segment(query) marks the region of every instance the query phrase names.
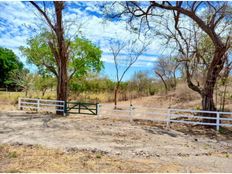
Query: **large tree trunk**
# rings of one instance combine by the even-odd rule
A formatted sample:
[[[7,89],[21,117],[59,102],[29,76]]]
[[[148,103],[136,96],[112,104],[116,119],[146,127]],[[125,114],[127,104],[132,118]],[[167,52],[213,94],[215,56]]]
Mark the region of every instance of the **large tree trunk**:
[[[204,87],[201,93],[202,99],[202,109],[208,111],[215,111],[217,110],[215,106],[213,97],[214,93],[214,89],[217,81],[217,79],[219,76],[219,74],[223,68],[226,58],[226,50],[223,46],[223,48],[216,48],[215,51],[213,60],[211,63],[207,73],[206,80]],[[206,119],[204,120],[210,123],[215,123],[216,121],[217,120],[212,120]],[[203,114],[209,117],[216,117],[216,114]]]
[[[59,69],[58,73],[59,73],[57,84],[57,100],[67,101],[67,88],[68,84],[67,81],[68,83],[67,68],[67,63],[63,63]],[[64,113],[59,111],[58,111],[56,112],[58,115],[62,115]]]
[[[54,2],[56,13],[56,19],[55,32],[57,39],[57,47],[58,49],[56,51],[54,50],[56,57],[58,68],[58,73],[57,100],[67,101],[67,87],[68,83],[67,68],[68,52],[68,48],[65,41],[64,36],[64,31],[62,17],[62,11],[64,7],[64,2],[62,2],[56,1],[58,2]],[[61,115],[64,112],[57,111],[57,114]]]
[[[185,64],[188,87],[197,92],[201,95],[202,99],[202,110],[211,111],[215,111],[217,110],[214,103],[214,91],[217,80],[219,76],[219,74],[223,68],[226,58],[226,48],[224,47],[217,47],[215,50],[213,59],[208,69],[204,86],[203,85],[203,89],[201,89],[197,86],[193,84],[190,78],[191,78],[191,76],[189,72],[188,65],[187,63]],[[214,123],[217,121],[213,119],[206,119],[203,121],[210,123]],[[216,117],[216,114],[203,113],[205,114],[202,114],[208,117]]]
[[[214,103],[213,95],[214,89],[213,91],[213,86],[210,86],[207,88],[211,90],[206,90],[202,91],[202,110],[209,111],[215,111],[217,110]],[[214,113],[203,113],[201,114],[207,117],[214,117],[218,116]],[[216,119],[208,119],[206,118],[202,121],[209,123],[216,123]],[[211,126],[207,126],[208,128],[213,127]]]
[[[68,86],[67,79],[67,69],[66,64],[63,64],[59,71],[59,76],[57,86],[57,100],[61,100],[66,101],[67,99],[67,84]]]
[[[213,91],[208,91],[203,94],[202,95],[202,110],[211,111],[215,111],[216,109],[214,102],[213,95]]]
[[[228,50],[224,47],[219,47],[215,49],[215,51],[213,59],[210,65],[207,73],[206,80],[202,94],[203,103],[202,104],[203,109],[215,111],[216,109],[213,102],[213,95],[215,86],[220,73],[223,68],[226,58],[226,50]]]

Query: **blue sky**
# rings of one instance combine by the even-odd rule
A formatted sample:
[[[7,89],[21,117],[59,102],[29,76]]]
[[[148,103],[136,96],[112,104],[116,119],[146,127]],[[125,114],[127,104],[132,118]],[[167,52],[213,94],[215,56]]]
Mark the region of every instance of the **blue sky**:
[[[109,44],[107,41],[110,39],[118,39],[124,41],[132,37],[135,37],[126,30],[126,25],[124,21],[105,21],[103,18],[103,13],[100,7],[100,2],[81,2],[75,1],[77,2],[67,2],[67,7],[64,16],[66,20],[75,20],[75,24],[71,30],[71,35],[79,27],[83,36],[99,46],[103,51],[102,59],[104,62],[105,69],[100,74],[106,75],[115,81],[116,76],[113,61],[113,57],[109,49]],[[26,58],[22,56],[18,48],[20,46],[26,46],[26,40],[35,35],[39,30],[38,16],[36,16],[37,10],[27,2],[6,2],[0,1],[0,46],[12,49],[26,66],[33,71],[36,69],[31,65],[26,64]],[[154,62],[160,54],[159,40],[154,40],[145,53],[139,57],[138,61],[135,63],[125,76],[124,80],[128,80],[135,72],[142,71],[148,71],[152,72]],[[125,58],[128,53],[126,50],[121,53],[121,59],[125,59]],[[126,67],[121,65],[120,70],[122,70]]]

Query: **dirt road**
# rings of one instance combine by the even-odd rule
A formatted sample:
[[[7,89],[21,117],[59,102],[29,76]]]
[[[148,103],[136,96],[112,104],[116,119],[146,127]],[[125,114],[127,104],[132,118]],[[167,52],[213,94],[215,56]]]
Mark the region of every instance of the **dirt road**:
[[[129,161],[133,160],[142,161],[154,167],[144,171],[148,172],[153,169],[153,171],[192,172],[232,172],[232,144],[231,140],[225,141],[218,140],[203,136],[196,136],[173,130],[167,130],[161,126],[140,124],[133,122],[112,119],[103,117],[99,118],[95,116],[70,116],[65,118],[59,117],[54,117],[50,115],[15,113],[0,113],[0,144],[12,144],[16,143],[29,144],[38,144],[48,148],[61,149],[65,151],[85,150],[95,152],[100,152],[106,155]],[[163,170],[154,170],[158,165]]]

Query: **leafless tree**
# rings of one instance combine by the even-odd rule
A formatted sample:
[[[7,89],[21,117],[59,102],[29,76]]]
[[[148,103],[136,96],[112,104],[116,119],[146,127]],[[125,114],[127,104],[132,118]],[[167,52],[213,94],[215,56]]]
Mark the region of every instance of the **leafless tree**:
[[[124,7],[120,14],[119,12],[117,16],[125,15],[129,16],[128,21],[130,23],[135,19],[141,19],[141,24],[146,22],[149,29],[151,28],[151,22],[153,22],[151,19],[154,15],[163,12],[168,12],[172,14],[173,24],[171,25],[175,32],[174,35],[179,38],[175,40],[179,47],[179,51],[183,61],[185,58],[185,67],[188,87],[197,92],[201,95],[202,99],[202,110],[216,110],[213,98],[214,88],[220,73],[223,68],[228,55],[227,54],[231,44],[232,20],[232,13],[230,4],[228,2],[190,1],[180,1],[174,2],[164,1],[160,2],[156,1],[144,2],[131,2],[121,2],[120,4]],[[213,53],[208,63],[204,81],[202,87],[200,87],[196,84],[193,83],[191,74],[188,62],[189,58],[194,57],[194,56],[200,58],[196,49],[195,55],[192,50],[188,47],[190,42],[190,35],[186,38],[183,32],[183,28],[184,29],[188,30],[188,27],[181,25],[183,18],[187,18],[189,22],[196,24],[199,29],[203,33],[209,38],[212,43],[213,47]],[[165,21],[165,18],[158,23],[155,23],[158,25]],[[140,27],[144,25],[140,25]],[[180,43],[177,41],[181,41]],[[203,59],[200,61],[204,61]]]
[[[155,62],[154,71],[156,75],[160,78],[164,85],[165,89],[165,93],[167,93],[170,88],[174,88],[175,89],[177,82],[176,78],[176,74],[178,69],[178,67],[180,63],[178,62],[173,58],[172,58],[166,57],[168,58],[160,58]]]
[[[116,71],[116,83],[114,93],[114,98],[115,110],[117,107],[118,95],[120,84],[122,81],[126,73],[131,67],[138,59],[144,52],[150,43],[148,42],[142,42],[142,41],[138,39],[133,40],[133,39],[127,40],[129,41],[124,41],[116,39],[112,39],[109,41],[110,49],[111,54],[112,52],[115,67]],[[121,70],[120,71],[120,67],[122,67],[125,69]],[[125,51],[124,56],[121,55],[123,55],[123,51]]]
[[[25,95],[27,98],[29,90],[31,90],[33,85],[34,76],[28,72],[29,71],[24,69],[20,71],[19,70],[15,70],[10,73],[11,80],[25,92]]]

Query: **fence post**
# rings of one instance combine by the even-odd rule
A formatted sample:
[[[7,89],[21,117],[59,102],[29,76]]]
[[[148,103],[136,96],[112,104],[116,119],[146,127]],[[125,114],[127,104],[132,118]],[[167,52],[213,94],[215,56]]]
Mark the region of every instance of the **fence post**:
[[[130,112],[129,110],[130,122],[132,122],[133,121],[132,116],[132,105],[130,105]]]
[[[217,112],[217,116],[216,125],[216,130],[219,131],[220,127],[220,114],[221,113]]]
[[[63,111],[64,109],[63,113],[63,116],[66,116],[67,114],[67,103],[68,102],[64,101]]]
[[[40,109],[40,99],[37,99],[37,113]]]
[[[98,118],[101,116],[100,111],[101,111],[100,107],[102,106],[98,103],[97,104],[97,114]]]
[[[21,105],[21,98],[18,98],[18,109],[21,110],[22,110]]]
[[[170,127],[170,119],[171,115],[170,114],[171,110],[169,109],[168,108],[167,119],[166,117],[167,121],[166,126],[168,130]]]
[[[100,109],[99,103],[97,103],[96,106],[96,115],[99,115]]]

